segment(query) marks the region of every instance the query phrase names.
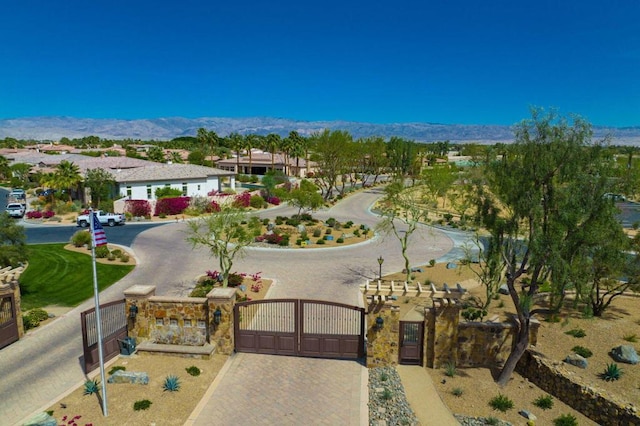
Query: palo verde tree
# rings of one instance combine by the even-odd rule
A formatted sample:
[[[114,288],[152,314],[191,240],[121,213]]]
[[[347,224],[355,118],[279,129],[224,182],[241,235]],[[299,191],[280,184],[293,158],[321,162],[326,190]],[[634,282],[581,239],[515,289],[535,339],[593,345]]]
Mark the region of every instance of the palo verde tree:
[[[407,188],[404,185],[404,180],[396,180],[385,187],[385,196],[380,204],[382,219],[375,228],[383,234],[393,234],[399,242],[401,246],[401,253],[405,263],[406,282],[410,281],[410,261],[408,251],[409,242],[412,236],[417,229],[420,222],[426,220],[428,212],[423,206],[424,201],[423,194],[424,189],[419,185]]]
[[[602,151],[597,144],[591,145],[591,125],[576,116],[571,120],[533,109],[532,118],[517,125],[515,143],[504,148],[503,155],[487,164],[486,171],[489,191],[484,192],[478,208],[484,226],[490,233],[489,244],[500,253],[504,266],[503,274],[519,320],[514,333],[515,344],[497,380],[501,387],[507,383],[517,363],[528,347],[531,320],[534,315],[550,313],[549,309],[534,306],[534,299],[542,284],[549,281],[555,294],[562,294],[571,283],[569,272],[571,261],[567,254],[566,245],[597,244],[590,236],[593,232],[593,218],[600,214],[611,214],[611,211],[601,212],[595,200],[603,198],[603,192],[592,190],[603,181]]]
[[[291,190],[287,196],[287,200],[290,206],[298,208],[297,216],[300,217],[303,211],[308,212],[317,209],[323,205],[324,201],[321,194],[318,192],[319,188],[309,180],[303,179],[300,183],[299,187]]]
[[[0,266],[5,267],[9,266],[16,267],[20,265],[27,260],[27,250],[25,229],[21,226],[5,212],[0,214]]]
[[[101,201],[109,199],[115,184],[115,179],[113,175],[107,171],[101,168],[97,168],[95,169],[88,169],[85,174],[84,185],[90,189],[92,204],[93,207],[99,208]]]
[[[311,135],[311,143],[313,144],[314,158],[318,165],[318,172],[316,176],[316,182],[323,192],[323,199],[328,200],[332,195],[334,189],[338,189],[337,185],[338,181],[347,169],[348,159],[344,154],[352,142],[352,137],[347,131],[331,131],[326,129],[322,132],[317,132]]]
[[[259,233],[261,222],[247,220],[248,216],[246,211],[231,207],[223,207],[220,211],[195,221],[188,221],[187,239],[193,247],[204,246],[210,250],[211,255],[218,258],[221,275],[223,279],[222,283],[225,288],[228,284],[228,278],[236,256],[242,256],[246,247],[252,242],[256,231]]]

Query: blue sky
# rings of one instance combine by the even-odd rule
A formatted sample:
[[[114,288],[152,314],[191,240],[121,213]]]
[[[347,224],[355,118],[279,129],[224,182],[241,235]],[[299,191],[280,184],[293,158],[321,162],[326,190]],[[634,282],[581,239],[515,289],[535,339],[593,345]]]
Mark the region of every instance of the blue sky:
[[[555,107],[562,114],[577,113],[597,125],[640,126],[640,0],[491,1],[463,0],[401,1],[238,1],[230,2],[185,0],[177,1],[117,0],[73,1],[4,1],[0,9],[0,118],[60,115],[91,118],[222,117],[270,116],[304,120],[346,120],[378,123],[417,122],[472,124],[513,124],[529,116],[530,106]]]

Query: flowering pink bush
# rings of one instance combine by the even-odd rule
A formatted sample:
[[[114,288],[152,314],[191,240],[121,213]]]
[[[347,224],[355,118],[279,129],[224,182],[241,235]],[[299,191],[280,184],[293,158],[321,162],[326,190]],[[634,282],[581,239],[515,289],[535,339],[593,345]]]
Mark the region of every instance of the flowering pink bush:
[[[55,212],[54,211],[46,210],[48,211],[44,211],[42,215],[43,218],[47,219],[52,217],[55,216]]]
[[[173,198],[162,198],[157,201],[154,215],[157,216],[163,214],[168,215],[172,215],[181,214],[188,206],[189,208],[190,197],[177,197]]]
[[[150,203],[146,200],[125,200],[125,205],[124,212],[129,213],[134,217],[149,217],[151,214],[151,207]]]
[[[251,193],[247,192],[243,192],[242,194],[238,194],[235,198],[233,202],[234,207],[242,208],[246,208],[250,206]]]
[[[218,212],[221,210],[220,206],[216,201],[212,201],[207,207],[206,212],[209,213]]]
[[[277,206],[278,205],[279,205],[281,201],[280,200],[278,197],[274,196],[270,197],[269,197],[265,200],[269,203]]]
[[[42,212],[38,211],[30,211],[26,213],[27,220],[28,219],[39,219],[43,217],[43,216]]]

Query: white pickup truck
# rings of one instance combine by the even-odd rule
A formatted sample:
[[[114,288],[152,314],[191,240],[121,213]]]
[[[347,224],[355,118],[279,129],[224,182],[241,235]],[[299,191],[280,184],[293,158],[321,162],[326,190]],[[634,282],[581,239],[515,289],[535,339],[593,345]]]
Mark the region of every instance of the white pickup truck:
[[[10,217],[18,218],[22,218],[25,214],[25,205],[21,203],[10,203],[6,205],[6,210]]]
[[[98,219],[101,224],[110,226],[111,227],[117,225],[124,225],[126,220],[125,216],[122,214],[118,214],[101,211],[95,211],[94,213],[96,214]],[[90,226],[90,218],[88,214],[83,215],[79,215],[77,219],[77,225],[85,228]]]

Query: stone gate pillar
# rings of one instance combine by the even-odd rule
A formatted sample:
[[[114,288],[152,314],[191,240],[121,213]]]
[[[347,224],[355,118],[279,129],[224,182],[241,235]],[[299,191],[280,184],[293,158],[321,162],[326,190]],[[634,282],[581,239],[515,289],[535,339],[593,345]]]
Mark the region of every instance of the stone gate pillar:
[[[389,303],[379,302],[370,302],[367,316],[367,368],[373,368],[398,364],[399,350],[399,320],[400,308]],[[383,321],[381,326],[379,317]]]
[[[215,288],[207,294],[209,313],[209,329],[211,333],[210,342],[216,345],[216,352],[223,354],[230,355],[234,349],[234,310],[236,298],[236,289],[228,287],[226,288]],[[219,323],[216,323],[216,318],[219,318]],[[219,316],[215,315],[218,310]]]
[[[141,340],[147,340],[150,336],[151,321],[156,321],[149,309],[149,298],[155,295],[156,286],[150,285],[134,285],[124,291],[125,299],[125,310],[128,320],[128,336],[136,339],[138,345]],[[129,317],[130,307],[135,304],[137,308],[137,314],[135,319]]]
[[[432,368],[439,368],[449,362],[457,364],[458,358],[458,327],[461,307],[460,303],[450,304],[434,300],[434,306],[428,310],[426,317],[425,338],[427,349],[425,352],[426,358],[426,366]]]

